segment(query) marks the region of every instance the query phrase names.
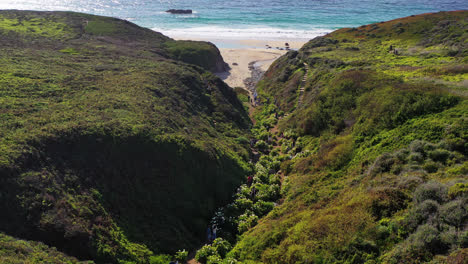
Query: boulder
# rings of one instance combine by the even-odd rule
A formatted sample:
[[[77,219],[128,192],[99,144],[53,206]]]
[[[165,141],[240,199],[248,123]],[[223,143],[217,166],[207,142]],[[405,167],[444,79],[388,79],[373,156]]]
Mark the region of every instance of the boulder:
[[[192,10],[188,9],[187,10],[179,9],[170,9],[166,11],[167,13],[176,14],[192,14]]]

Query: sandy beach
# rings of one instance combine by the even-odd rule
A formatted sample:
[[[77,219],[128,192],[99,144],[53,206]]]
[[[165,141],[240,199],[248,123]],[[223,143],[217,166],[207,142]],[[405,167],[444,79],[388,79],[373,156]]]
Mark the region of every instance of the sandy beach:
[[[231,67],[230,71],[219,75],[226,83],[232,87],[239,87],[246,88],[243,81],[252,75],[249,69],[249,63],[255,62],[255,66],[260,67],[262,71],[266,71],[275,60],[287,52],[285,43],[287,43],[291,49],[299,49],[306,42],[300,41],[292,41],[288,42],[282,41],[247,40],[239,40],[239,44],[247,46],[250,48],[220,48],[221,54],[226,63]]]
[[[226,63],[228,63],[231,68],[230,72],[220,73],[217,75],[222,78],[226,83],[232,87],[240,87],[245,88],[243,81],[247,78],[251,76],[251,74],[248,66],[250,62],[257,62],[256,65],[260,66],[263,71],[266,71],[273,61],[282,55],[286,53],[286,51],[275,50],[261,49],[224,49],[220,49],[222,57]]]
[[[262,71],[266,71],[273,62],[275,60],[286,53],[287,51],[286,47],[295,50],[299,49],[308,41],[303,39],[289,40],[260,40],[248,39],[244,40],[224,39],[220,39],[190,38],[190,40],[208,41],[213,43],[218,47],[225,62],[228,63],[231,69],[227,72],[216,74],[221,78],[231,87],[239,87],[246,88],[244,84],[244,79],[251,77],[251,73],[249,69],[249,63],[255,62],[255,66],[260,67]],[[188,38],[171,36],[175,39],[181,40],[183,39],[187,40]]]

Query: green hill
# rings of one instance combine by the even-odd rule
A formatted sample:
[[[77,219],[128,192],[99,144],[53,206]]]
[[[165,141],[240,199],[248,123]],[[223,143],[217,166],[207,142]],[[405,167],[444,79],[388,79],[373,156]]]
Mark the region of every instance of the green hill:
[[[468,11],[459,11],[420,15],[353,28],[340,29],[323,37],[312,39],[298,51],[291,51],[273,63],[257,86],[262,103],[255,115],[256,124],[252,132],[261,140],[256,144],[263,156],[257,164],[252,187],[244,186],[237,195],[237,199],[224,210],[225,214],[235,217],[225,226],[234,226],[233,232],[242,235],[236,239],[226,234],[235,247],[227,254],[216,251],[219,246],[207,247],[198,252],[199,259],[212,263],[223,257],[230,261],[238,260],[244,263],[423,263],[466,263],[468,240],[468,162],[467,158],[468,140]],[[277,186],[280,180],[281,186],[280,195],[267,196],[269,186]],[[265,210],[258,210],[263,205],[271,206]]]
[[[214,71],[224,66],[218,50],[211,44],[203,42],[178,42],[152,31],[118,19],[66,12],[0,11],[0,213],[0,231],[10,236],[42,242],[79,259],[113,263],[129,261],[137,263],[156,263],[154,254],[173,253],[179,249],[191,249],[203,242],[205,229],[215,209],[227,201],[248,172],[249,148],[237,138],[249,135],[250,121],[242,105],[231,88],[205,69]]]
[[[215,71],[225,67],[217,49],[209,43],[177,41],[122,20],[67,12],[0,11],[0,189],[0,262],[75,263],[80,260],[92,260],[98,263],[166,263],[170,258],[159,254],[194,248],[204,241],[206,227],[213,214],[222,238],[198,251],[197,258],[204,263],[462,263],[468,259],[468,161],[467,156],[468,142],[468,11],[426,14],[358,27],[342,29],[310,41],[299,51],[291,51],[273,63],[257,87],[261,103],[254,113],[253,128],[234,91],[206,70]],[[255,146],[260,156],[253,169],[248,163],[250,156],[248,141],[251,134],[257,138]],[[250,173],[254,175],[252,185],[241,184]]]

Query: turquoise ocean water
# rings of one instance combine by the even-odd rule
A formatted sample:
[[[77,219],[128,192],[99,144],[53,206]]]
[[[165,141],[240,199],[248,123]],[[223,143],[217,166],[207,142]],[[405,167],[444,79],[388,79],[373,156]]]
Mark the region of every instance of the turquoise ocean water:
[[[116,17],[129,20],[141,26],[148,27],[172,36],[236,39],[309,39],[342,27],[352,27],[421,13],[453,10],[468,9],[468,0],[319,0],[173,0],[0,0],[0,9],[53,10],[68,10]],[[170,8],[195,10],[193,15],[173,15],[163,12]]]

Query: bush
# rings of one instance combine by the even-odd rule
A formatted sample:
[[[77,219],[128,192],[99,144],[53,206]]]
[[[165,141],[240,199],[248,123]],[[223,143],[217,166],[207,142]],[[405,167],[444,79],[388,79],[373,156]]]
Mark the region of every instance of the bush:
[[[416,203],[420,203],[426,200],[433,200],[439,202],[437,203],[441,203],[447,200],[447,193],[448,191],[446,186],[442,184],[437,182],[432,181],[427,183],[426,183],[416,189],[415,193],[413,198]]]
[[[416,246],[420,250],[427,250],[432,253],[438,253],[442,251],[444,247],[439,235],[439,231],[433,226],[427,224],[421,226],[417,229],[416,233],[412,235],[409,239],[412,245]]]
[[[257,215],[260,217],[264,216],[265,215],[271,211],[274,207],[274,203],[273,202],[259,201],[254,204],[253,209],[256,215]]]
[[[411,142],[409,146],[409,148],[411,151],[412,152],[423,154],[425,148],[426,142],[420,140],[416,140],[412,142]]]
[[[439,162],[446,163],[447,159],[451,156],[451,152],[448,151],[443,149],[437,149],[433,151],[430,151],[428,154],[428,156],[433,160]]]
[[[407,195],[400,190],[395,188],[380,188],[382,189],[375,190],[371,192],[373,197],[374,197],[372,201],[371,207],[371,211],[372,215],[379,219],[383,217],[390,217],[396,212],[405,208],[406,208],[406,203],[408,199]]]
[[[423,169],[429,173],[434,173],[438,171],[439,167],[436,163],[432,161],[430,161],[426,162],[423,166]]]
[[[260,151],[265,153],[269,151],[269,147],[267,143],[263,140],[259,140],[255,145],[255,148],[259,150]]]
[[[188,255],[188,251],[186,251],[185,249],[181,251],[180,250],[176,252],[175,257],[176,260],[180,262],[185,262],[187,259]]]
[[[206,245],[197,251],[195,258],[197,261],[203,264],[206,264],[208,260],[209,257],[212,256],[217,255],[215,248],[210,245]]]
[[[407,158],[409,154],[410,153],[408,149],[401,149],[397,151],[394,154],[394,155],[398,160],[402,162],[406,161]]]
[[[371,166],[369,170],[369,174],[374,176],[379,173],[385,172],[389,172],[395,162],[395,159],[393,155],[389,153],[384,153],[376,159],[372,166]]]
[[[207,260],[206,264],[222,264],[223,262],[222,258],[220,256],[216,255],[212,255],[208,257]]]
[[[235,200],[233,205],[234,209],[238,211],[239,212],[243,212],[252,208],[253,204],[253,203],[250,199],[244,198],[240,198]]]
[[[413,162],[420,163],[424,161],[424,156],[420,153],[417,152],[413,152],[409,155],[408,159]]]
[[[259,189],[257,196],[257,197],[259,200],[270,201],[275,201],[279,199],[280,197],[280,186],[277,184],[274,184],[270,185],[262,185]]]
[[[455,184],[449,188],[448,194],[451,199],[453,199],[457,197],[467,197],[468,195],[468,183],[457,183]]]
[[[460,228],[467,222],[468,218],[467,206],[466,201],[462,200],[463,199],[459,199],[447,203],[440,207],[440,217],[443,222],[447,224],[451,225],[455,227]]]
[[[249,144],[250,141],[245,137],[241,137],[243,136],[236,138],[236,142],[240,144],[245,144],[243,145]]]
[[[222,238],[216,238],[211,245],[206,245],[201,248],[201,249],[197,251],[195,258],[197,261],[203,264],[208,264],[223,263],[223,259],[226,255],[232,248],[229,242],[225,240]]]
[[[225,258],[227,253],[232,249],[231,244],[227,241],[222,238],[218,238],[213,241],[212,246],[220,257],[223,258]]]
[[[252,227],[256,225],[259,218],[254,214],[250,212],[246,212],[246,213],[242,215],[239,217],[238,228],[239,233],[243,233],[250,229]]]
[[[455,228],[449,228],[449,229],[442,233],[440,235],[441,242],[443,243],[445,248],[449,248],[454,246],[458,244],[458,237],[457,232]]]
[[[420,204],[415,205],[411,211],[410,209],[410,211],[405,219],[405,221],[409,229],[409,231],[413,231],[414,230],[421,224],[425,222],[429,219],[435,219],[439,210],[439,205],[436,201],[432,200],[426,200]]]

